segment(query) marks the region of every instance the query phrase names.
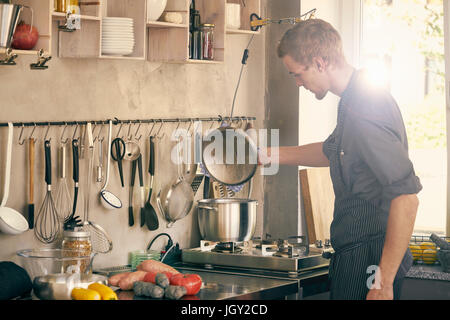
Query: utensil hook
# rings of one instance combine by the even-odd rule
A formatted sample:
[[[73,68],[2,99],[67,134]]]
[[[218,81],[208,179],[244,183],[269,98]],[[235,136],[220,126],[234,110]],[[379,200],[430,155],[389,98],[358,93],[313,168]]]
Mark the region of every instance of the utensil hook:
[[[50,127],[50,123],[48,123],[48,126],[44,137],[44,141],[47,141],[47,138]],[[50,143],[51,139],[51,136],[50,139],[48,140]]]
[[[102,123],[99,125],[100,127],[99,131],[97,135],[94,139],[94,142],[98,140],[99,142],[103,142],[105,138],[106,137],[102,137],[100,138],[101,133],[103,130],[103,123]],[[94,129],[95,131],[95,128]]]
[[[118,138],[123,125],[122,121],[121,123],[120,121],[120,126],[118,131],[116,135],[116,138]]]
[[[34,124],[34,127],[28,139],[30,140],[33,139],[33,136],[37,126],[35,122]]]
[[[161,125],[156,135],[155,136],[156,138],[161,139],[165,136],[165,131],[162,136],[159,136],[159,134],[164,124],[164,122],[161,118],[160,121],[161,119]]]
[[[131,119],[128,124],[128,128],[127,137],[128,140],[132,140],[133,136],[132,133],[130,136],[130,133],[132,125]]]
[[[151,137],[151,133],[153,132],[154,127],[156,123],[156,121],[153,121],[153,125],[148,135],[148,137]]]
[[[136,140],[139,142],[141,140],[142,136],[142,133],[138,138],[137,135],[138,134],[141,127],[141,123],[142,124],[140,120],[138,120],[139,125],[138,126],[136,131],[134,135]]]
[[[72,140],[75,140],[75,136],[78,128],[79,126],[79,125],[76,121],[76,124],[74,132],[72,138]]]
[[[24,127],[24,124],[22,124],[22,126],[20,134],[18,140],[19,145],[23,145],[25,143],[26,139],[21,140],[25,125]]]
[[[191,134],[189,134],[189,133],[194,121],[191,117],[189,126],[187,130],[189,138],[190,137],[192,137],[194,132],[194,131],[193,129]]]
[[[66,122],[63,129],[60,140],[62,144],[66,144],[68,142],[69,138],[66,138],[64,141],[63,137],[64,139],[64,135],[68,125],[67,122]]]

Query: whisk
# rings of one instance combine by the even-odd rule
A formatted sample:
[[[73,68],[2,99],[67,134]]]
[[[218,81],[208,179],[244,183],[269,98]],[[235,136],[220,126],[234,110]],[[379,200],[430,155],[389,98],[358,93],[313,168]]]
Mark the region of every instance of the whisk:
[[[56,192],[55,201],[55,206],[56,206],[60,221],[65,222],[70,218],[72,211],[72,201],[71,197],[67,183],[66,174],[66,146],[67,146],[66,142],[61,141],[60,151],[59,155],[60,165],[60,174],[61,174]]]
[[[60,223],[58,217],[58,213],[54,203],[51,188],[51,146],[49,140],[45,140],[44,144],[45,154],[45,181],[47,184],[47,189],[45,197],[37,215],[36,222],[34,230],[36,236],[41,242],[46,243],[50,243],[56,240],[60,231]]]

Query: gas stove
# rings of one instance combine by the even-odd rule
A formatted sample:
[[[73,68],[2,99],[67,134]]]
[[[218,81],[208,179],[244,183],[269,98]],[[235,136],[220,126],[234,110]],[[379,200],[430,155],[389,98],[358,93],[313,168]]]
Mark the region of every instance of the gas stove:
[[[217,269],[229,268],[248,271],[269,271],[283,274],[292,277],[296,277],[299,273],[329,266],[329,259],[323,258],[322,253],[332,251],[328,241],[325,242],[325,247],[318,243],[314,245],[308,245],[304,236],[294,236],[287,239],[281,239],[273,240],[267,237],[264,240],[257,238],[248,241],[238,242],[214,242],[206,240],[201,240],[200,247],[182,250],[182,262],[210,270]]]

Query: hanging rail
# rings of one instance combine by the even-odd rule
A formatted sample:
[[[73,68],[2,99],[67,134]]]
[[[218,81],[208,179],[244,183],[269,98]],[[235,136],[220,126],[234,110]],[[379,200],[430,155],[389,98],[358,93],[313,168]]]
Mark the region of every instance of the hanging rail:
[[[256,120],[256,117],[235,116],[231,118],[229,117],[223,117],[219,115],[218,117],[204,117],[198,118],[194,117],[190,118],[166,118],[134,120],[122,120],[117,118],[111,119],[114,125],[123,124],[130,124],[161,123],[202,121],[202,122],[223,121],[253,120]],[[14,122],[13,126],[19,127],[26,126],[24,127],[39,126],[66,126],[81,125],[85,125],[89,123],[97,125],[104,124],[109,124],[110,119],[105,120],[96,120],[88,121],[90,120],[76,121],[69,121],[31,122]],[[7,127],[9,123],[0,123],[0,127]]]

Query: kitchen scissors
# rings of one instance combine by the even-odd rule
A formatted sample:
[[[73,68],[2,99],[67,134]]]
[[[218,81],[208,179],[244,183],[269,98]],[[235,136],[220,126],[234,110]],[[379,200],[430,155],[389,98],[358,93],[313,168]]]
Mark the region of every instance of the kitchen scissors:
[[[124,187],[123,169],[122,162],[123,158],[124,160],[125,152],[125,143],[123,139],[119,137],[113,140],[111,144],[111,155],[113,159],[114,160],[118,162],[118,168],[122,187]]]

